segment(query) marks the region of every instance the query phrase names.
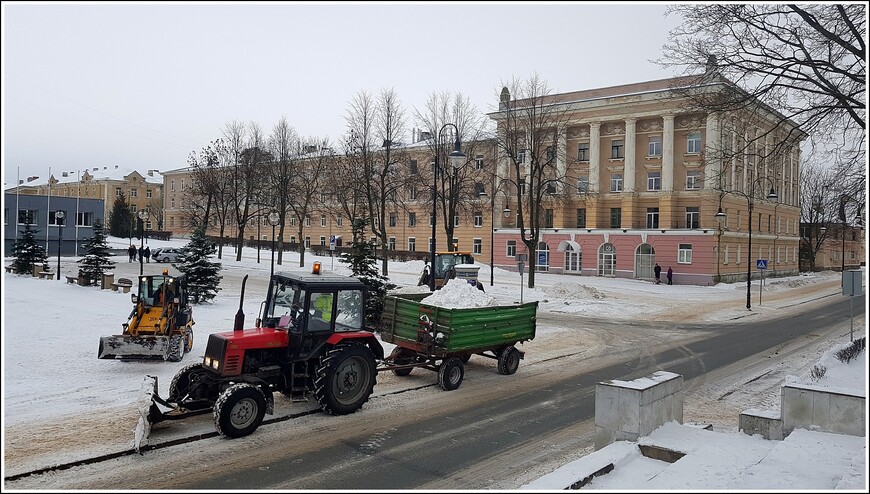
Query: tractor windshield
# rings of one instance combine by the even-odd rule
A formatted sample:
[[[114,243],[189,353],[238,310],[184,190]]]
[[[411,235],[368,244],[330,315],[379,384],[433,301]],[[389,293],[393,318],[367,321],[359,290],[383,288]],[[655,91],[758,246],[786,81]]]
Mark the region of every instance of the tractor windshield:
[[[139,278],[139,287],[138,298],[147,306],[162,305],[162,296],[164,289],[169,287],[163,284],[172,281],[172,279],[164,276],[143,276]]]
[[[271,303],[265,315],[265,319],[268,323],[274,321],[275,327],[288,328],[292,325],[299,327],[295,318],[301,317],[301,309],[305,301],[305,290],[298,285],[278,282],[274,286],[274,292],[271,298]]]

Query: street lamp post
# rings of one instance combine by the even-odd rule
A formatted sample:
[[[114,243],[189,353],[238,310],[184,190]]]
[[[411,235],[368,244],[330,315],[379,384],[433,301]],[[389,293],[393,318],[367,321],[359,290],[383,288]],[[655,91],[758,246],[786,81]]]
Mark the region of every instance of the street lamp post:
[[[63,230],[64,224],[65,212],[58,210],[55,214],[56,221],[58,224],[58,249],[57,253],[58,257],[57,274],[57,280],[61,280],[61,247],[63,239]]]
[[[267,218],[272,228],[271,251],[271,259],[270,280],[274,273],[275,244],[275,228],[278,224],[280,220],[280,217],[277,211],[272,210],[269,214]]]
[[[747,279],[746,308],[751,311],[751,276],[752,238],[752,215],[754,204],[755,187],[760,181],[765,180],[770,184],[771,188],[767,196],[768,200],[776,200],[778,197],[774,189],[774,183],[769,177],[761,176],[755,179],[751,184],[749,192],[747,196],[748,208],[748,218],[749,222],[748,239],[747,266]]]
[[[716,246],[717,256],[717,283],[721,281],[721,239],[723,231],[722,227],[727,217],[726,213],[722,212],[721,204],[718,211],[715,215],[715,219],[717,220],[718,225],[717,248]]]
[[[494,286],[494,225],[495,203],[495,199],[497,192],[493,186],[493,193],[490,199],[491,207],[491,231],[490,254],[490,286]],[[510,217],[511,211],[506,205],[503,211],[503,216],[506,218]],[[481,191],[479,195],[482,196],[487,196],[486,191]]]
[[[453,127],[455,134],[454,150],[448,156],[448,161],[453,168],[457,169],[465,164],[465,155],[461,150],[461,145],[458,128],[453,123],[445,123],[438,132],[437,139],[435,146],[435,157],[433,171],[433,190],[432,227],[431,260],[430,281],[429,279],[430,290],[434,292],[435,288],[435,274],[436,255],[437,191],[438,187],[437,180],[439,165],[439,157],[441,138],[444,131],[448,126]]]
[[[144,244],[144,224],[145,220],[148,216],[148,212],[144,209],[140,209],[138,213],[140,240],[139,260],[140,262],[140,278],[143,274],[144,270],[143,260]]]

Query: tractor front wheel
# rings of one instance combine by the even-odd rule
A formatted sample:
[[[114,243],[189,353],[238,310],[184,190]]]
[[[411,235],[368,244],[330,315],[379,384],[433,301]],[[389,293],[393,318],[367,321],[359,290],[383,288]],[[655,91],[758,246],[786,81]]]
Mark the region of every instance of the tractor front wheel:
[[[168,352],[165,357],[165,360],[173,362],[181,361],[185,352],[184,348],[185,346],[184,337],[181,335],[175,335],[170,337],[169,346]]]
[[[314,387],[314,395],[323,410],[330,414],[341,415],[352,413],[358,410],[369,398],[372,393],[376,380],[376,366],[374,356],[369,348],[365,345],[353,342],[339,344],[327,352],[321,359],[320,363],[315,372]]]
[[[262,422],[266,411],[266,401],[263,392],[259,387],[249,383],[238,383],[227,388],[220,396],[214,406],[213,413],[214,424],[218,432],[225,437],[234,438],[242,437],[250,434],[256,430]]]
[[[171,402],[178,402],[188,398],[193,399],[200,399],[205,397],[205,387],[202,381],[206,372],[200,361],[186,365],[173,378],[169,387],[169,395],[168,400]]]

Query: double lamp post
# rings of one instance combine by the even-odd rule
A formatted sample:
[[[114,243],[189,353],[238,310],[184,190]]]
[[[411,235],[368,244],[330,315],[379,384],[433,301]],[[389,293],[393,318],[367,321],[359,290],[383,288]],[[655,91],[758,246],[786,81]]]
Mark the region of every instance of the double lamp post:
[[[510,181],[507,179],[500,179],[498,187],[493,185],[492,190],[492,197],[490,197],[491,213],[490,219],[491,227],[490,258],[490,286],[494,286],[494,252],[495,248],[494,243],[494,234],[495,228],[494,224],[495,212],[495,202],[496,196],[499,191],[503,192],[507,197],[507,193],[500,189],[501,184],[506,181]],[[512,211],[506,206],[503,211],[503,217],[508,218]],[[479,195],[482,197],[487,195],[486,191],[481,191]]]
[[[751,288],[752,260],[752,235],[753,211],[755,196],[755,188],[758,183],[762,181],[767,181],[771,187],[769,192],[766,197],[769,200],[777,200],[778,197],[774,188],[774,183],[769,177],[763,176],[758,176],[750,185],[749,194],[746,196],[748,205],[748,241],[747,264],[747,281],[746,308],[751,311]],[[720,218],[719,213],[717,213],[717,218]]]
[[[437,202],[439,157],[443,131],[448,127],[453,127],[455,135],[454,149],[448,156],[448,161],[453,169],[458,169],[464,166],[466,156],[461,150],[461,145],[458,128],[453,123],[445,123],[438,132],[435,148],[435,155],[433,171],[433,191],[432,198],[433,202],[432,213],[432,237],[430,258],[429,289],[434,292],[435,288],[435,281],[436,245]]]

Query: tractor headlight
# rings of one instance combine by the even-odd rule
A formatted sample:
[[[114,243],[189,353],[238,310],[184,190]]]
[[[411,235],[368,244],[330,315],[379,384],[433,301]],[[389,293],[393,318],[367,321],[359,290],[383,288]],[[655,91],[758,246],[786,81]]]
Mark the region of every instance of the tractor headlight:
[[[211,364],[212,368],[216,370],[217,370],[219,366],[219,362],[217,359],[213,359]]]
[[[206,356],[205,358],[204,356],[204,364],[202,364],[206,367],[210,367],[211,365],[212,360],[210,357]]]

